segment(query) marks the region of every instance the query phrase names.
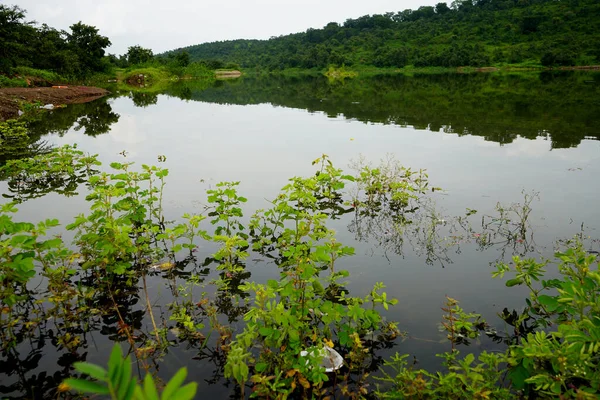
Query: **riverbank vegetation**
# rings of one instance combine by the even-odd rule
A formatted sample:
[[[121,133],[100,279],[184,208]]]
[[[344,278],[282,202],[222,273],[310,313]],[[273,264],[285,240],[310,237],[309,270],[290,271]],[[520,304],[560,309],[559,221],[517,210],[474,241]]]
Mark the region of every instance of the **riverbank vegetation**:
[[[451,3],[441,2],[434,6],[423,6],[415,10],[391,11],[381,15],[369,15],[347,20],[343,23],[331,22],[324,27],[272,38],[268,40],[231,40],[195,45],[172,51],[170,55],[186,51],[194,61],[217,59],[240,64],[244,68],[271,70],[284,70],[289,68],[316,69],[324,70],[331,66],[369,66],[381,68],[401,68],[405,66],[454,68],[467,66],[478,67],[492,66],[513,68],[517,67],[530,68],[600,64],[600,4],[594,0],[532,0],[524,1],[502,0],[458,0]]]
[[[345,284],[350,277],[343,260],[353,256],[355,250],[337,241],[329,223],[349,213],[358,224],[392,226],[387,240],[398,240],[412,230],[427,232],[419,246],[435,254],[443,236],[442,227],[452,223],[454,234],[485,247],[504,240],[507,248],[527,246],[532,197],[526,194],[524,203],[497,207],[498,215],[480,217],[474,209],[459,217],[441,217],[427,201],[433,190],[424,171],[406,169],[391,158],[375,166],[360,161],[349,174],[335,167],[325,154],[314,161],[315,174],[290,179],[273,201],[246,220],[245,199],[238,191],[238,182],[222,182],[206,190],[205,211],[171,220],[165,216],[162,205],[168,177],[164,156],[159,156],[159,166],[136,166],[125,159],[104,169],[97,157],[67,146],[33,158],[8,162],[0,171],[14,199],[0,208],[0,283],[2,354],[10,364],[18,349],[52,331],[53,345],[70,355],[59,371],[31,385],[21,379],[10,388],[40,399],[81,392],[109,394],[114,398],[155,398],[157,362],[177,342],[197,351],[200,359],[214,362],[215,376],[237,383],[234,397],[289,398],[322,398],[339,395],[359,399],[375,393],[381,398],[579,398],[597,398],[600,381],[600,274],[597,256],[584,251],[578,239],[565,242],[553,261],[514,257],[510,263],[499,261],[492,275],[500,280],[507,275],[506,287],[524,286],[530,291],[522,309],[499,314],[509,329],[491,326],[481,315],[464,312],[456,299],[448,298],[440,318],[449,343],[439,372],[418,369],[407,362],[408,354],[398,354],[383,364],[376,352],[403,335],[401,325],[384,317],[386,310],[398,301],[388,297],[381,282],[364,296],[352,296]],[[51,217],[36,223],[15,220],[16,205],[50,190],[67,195],[83,189],[91,209],[63,227]],[[86,362],[88,330],[101,328],[114,341],[121,342],[146,377],[142,387],[131,377],[130,358],[124,362],[118,347],[113,350],[107,370]],[[280,277],[261,282],[251,281],[247,260],[251,253],[271,260]],[[196,385],[183,386],[184,370],[163,388],[164,399],[181,389],[182,398],[192,398]],[[470,353],[465,346],[483,335],[498,343],[497,352]],[[158,311],[149,282],[160,282],[170,288],[171,300]],[[325,363],[332,348],[344,359],[340,366]],[[472,222],[481,218],[483,231],[473,229]],[[66,229],[73,242],[65,241],[60,229]]]
[[[182,53],[169,57],[154,57],[152,50],[135,45],[129,47],[127,53],[119,57],[112,54],[106,54],[106,49],[111,45],[110,39],[102,35],[96,27],[79,22],[70,26],[70,32],[57,30],[45,24],[40,25],[26,20],[26,11],[16,6],[9,6],[1,4],[0,9],[0,36],[2,43],[0,50],[0,87],[33,87],[59,85],[65,83],[92,85],[104,87],[115,80],[123,83],[134,82],[137,86],[139,77],[144,74],[146,83],[183,78],[214,78],[214,70],[223,67],[223,63],[191,62],[187,53]]]

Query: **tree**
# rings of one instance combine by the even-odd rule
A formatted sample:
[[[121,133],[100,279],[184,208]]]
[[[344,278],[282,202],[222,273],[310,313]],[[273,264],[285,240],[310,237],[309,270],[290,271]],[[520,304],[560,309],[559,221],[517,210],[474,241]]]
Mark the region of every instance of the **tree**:
[[[27,58],[28,49],[27,44],[35,30],[30,22],[24,22],[25,15],[25,11],[17,6],[10,7],[0,3],[0,72],[10,72],[11,68],[23,63]]]
[[[32,57],[32,66],[39,69],[45,69],[67,74],[73,74],[77,73],[79,66],[78,57],[69,48],[65,39],[66,35],[65,31],[59,31],[44,24],[37,30],[35,37],[29,44],[36,56]]]
[[[128,51],[126,55],[128,63],[131,65],[144,63],[150,61],[154,56],[152,50],[137,45],[135,46],[128,47]]]
[[[98,29],[92,26],[80,22],[70,27],[71,33],[67,35],[67,41],[71,50],[76,54],[79,60],[82,72],[102,71],[104,65],[102,61],[105,54],[105,49],[112,44],[107,37],[98,34]]]
[[[440,15],[445,14],[451,10],[446,3],[441,2],[441,3],[436,4],[435,8],[435,12]]]
[[[184,52],[178,52],[175,57],[175,61],[177,65],[181,67],[185,67],[189,65],[190,61],[190,56],[188,52],[186,51],[182,51]]]

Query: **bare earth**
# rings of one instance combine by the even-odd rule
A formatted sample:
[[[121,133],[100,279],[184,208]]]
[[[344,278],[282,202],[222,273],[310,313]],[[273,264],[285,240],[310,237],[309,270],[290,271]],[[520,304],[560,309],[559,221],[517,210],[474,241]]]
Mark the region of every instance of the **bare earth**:
[[[51,104],[55,105],[83,103],[95,100],[110,93],[106,90],[94,87],[78,86],[66,86],[61,88],[55,87],[27,88],[0,88],[0,121],[18,117],[18,112],[20,108],[20,103],[24,102],[29,103],[39,102],[43,105]]]

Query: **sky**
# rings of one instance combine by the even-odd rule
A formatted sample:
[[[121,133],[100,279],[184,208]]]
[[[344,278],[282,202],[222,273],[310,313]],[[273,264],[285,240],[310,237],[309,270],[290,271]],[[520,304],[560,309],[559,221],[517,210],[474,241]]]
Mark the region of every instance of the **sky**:
[[[425,5],[434,5],[445,0],[252,0],[77,0],[0,0],[3,4],[16,5],[27,11],[27,19],[47,24],[53,28],[68,30],[69,26],[80,21],[98,28],[100,33],[110,39],[113,44],[107,52],[119,55],[127,52],[129,46],[137,45],[152,49],[154,53],[206,42],[236,39],[266,39],[270,37],[303,31],[309,28],[321,28],[330,22],[342,23],[349,18],[355,18],[368,14],[380,14],[418,8]]]

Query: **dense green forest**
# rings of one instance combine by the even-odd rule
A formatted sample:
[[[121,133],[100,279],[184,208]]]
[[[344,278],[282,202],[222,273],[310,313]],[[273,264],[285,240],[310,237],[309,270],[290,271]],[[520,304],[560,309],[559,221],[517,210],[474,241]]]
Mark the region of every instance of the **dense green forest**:
[[[472,66],[476,67],[509,64],[556,66],[600,64],[600,3],[596,0],[455,0],[449,6],[445,3],[397,12],[389,12],[382,15],[369,15],[347,20],[342,24],[331,22],[321,29],[314,29],[264,40],[237,40],[208,43],[178,49],[166,54],[188,52],[192,60],[217,60],[238,63],[243,67],[273,70],[289,68],[323,68],[329,65],[369,65],[379,67],[402,67],[410,64],[419,67],[437,66],[446,67]]]
[[[27,20],[26,11],[15,5],[11,6],[0,4],[0,86],[27,86],[25,80],[13,77],[31,77],[50,82],[75,80],[79,78],[105,74],[114,74],[115,68],[126,68],[133,69],[143,67],[159,67],[162,71],[140,71],[146,75],[175,76],[187,75],[196,76],[205,76],[214,63],[191,63],[188,53],[182,52],[166,57],[156,57],[151,50],[137,45],[129,46],[127,53],[119,56],[106,53],[106,49],[111,45],[110,39],[100,34],[99,29],[93,26],[78,22],[70,26],[70,31],[58,30],[45,24],[39,24]]]
[[[38,26],[26,20],[26,12],[17,6],[0,5],[0,73],[10,73],[15,67],[28,67],[49,70],[64,74],[82,74],[92,72],[103,71],[109,67],[108,61],[105,57],[105,49],[112,44],[107,37],[101,35],[97,28],[79,22],[71,25],[70,32],[60,31],[45,24]]]

